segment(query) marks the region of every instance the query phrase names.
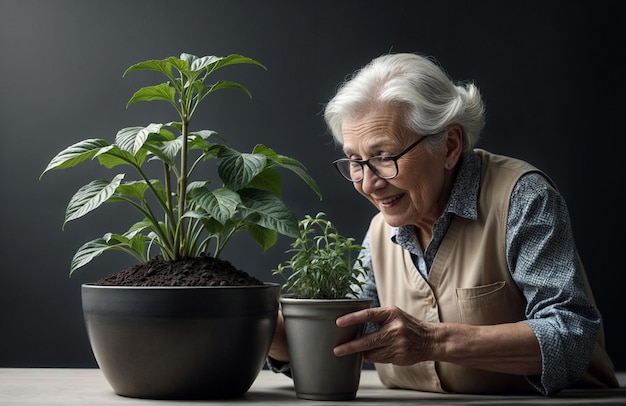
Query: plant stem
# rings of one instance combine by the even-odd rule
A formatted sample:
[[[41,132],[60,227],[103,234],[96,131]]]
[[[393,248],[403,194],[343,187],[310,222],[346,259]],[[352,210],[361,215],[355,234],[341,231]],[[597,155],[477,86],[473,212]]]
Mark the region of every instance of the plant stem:
[[[164,163],[164,176],[165,186],[164,184],[166,194],[165,199],[166,199],[165,203],[166,207],[165,212],[165,218],[166,230],[168,233],[167,237],[167,241],[174,241],[170,238],[174,237],[171,234],[176,231],[175,222],[172,214],[173,212],[172,191],[171,178],[171,171],[170,166]]]
[[[178,181],[178,225],[176,231],[176,250],[181,257],[187,255],[184,251],[186,246],[184,242],[185,231],[184,214],[186,211],[186,193],[188,177],[187,161],[188,141],[188,126],[189,124],[187,116],[182,116],[182,139],[181,162],[181,170]]]

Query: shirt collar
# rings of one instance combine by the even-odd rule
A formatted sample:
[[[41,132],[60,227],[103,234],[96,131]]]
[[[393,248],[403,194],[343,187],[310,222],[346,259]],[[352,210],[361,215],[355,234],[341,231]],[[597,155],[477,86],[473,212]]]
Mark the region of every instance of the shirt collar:
[[[461,156],[460,165],[450,196],[448,203],[441,217],[453,214],[467,219],[476,220],[478,216],[478,212],[477,208],[480,183],[481,164],[479,156],[473,151]],[[411,241],[415,239],[415,233],[412,225],[397,227],[393,230],[392,241],[400,243],[402,241]]]

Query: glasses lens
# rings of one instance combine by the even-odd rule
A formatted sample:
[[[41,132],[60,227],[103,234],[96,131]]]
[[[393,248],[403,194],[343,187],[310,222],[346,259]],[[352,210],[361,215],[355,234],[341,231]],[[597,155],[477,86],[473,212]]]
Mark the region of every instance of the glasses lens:
[[[343,176],[347,179],[355,182],[361,180],[363,175],[363,171],[362,166],[358,163],[346,159],[342,159],[334,162],[336,167]]]
[[[349,176],[351,180],[355,181],[360,180],[363,176],[363,168],[361,164],[349,161],[348,160],[349,168]]]
[[[376,175],[382,178],[394,178],[397,174],[397,168],[395,160],[390,158],[382,157],[374,157],[369,159],[370,167],[374,167]]]
[[[353,177],[356,177],[358,179],[359,175],[358,174],[358,168],[354,169],[354,165],[358,166],[358,164],[353,163],[346,159],[340,159],[333,162],[334,165],[343,177],[350,181],[354,181]]]

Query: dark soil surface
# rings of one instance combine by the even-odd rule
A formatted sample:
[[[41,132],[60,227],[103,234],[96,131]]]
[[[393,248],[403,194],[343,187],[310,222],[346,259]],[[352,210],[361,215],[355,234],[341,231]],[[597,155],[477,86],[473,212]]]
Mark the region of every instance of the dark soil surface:
[[[240,286],[263,285],[262,281],[234,267],[230,262],[207,255],[197,257],[187,258],[175,261],[166,261],[160,256],[155,257],[145,264],[137,264],[127,269],[107,276],[99,280],[96,284],[114,286]]]

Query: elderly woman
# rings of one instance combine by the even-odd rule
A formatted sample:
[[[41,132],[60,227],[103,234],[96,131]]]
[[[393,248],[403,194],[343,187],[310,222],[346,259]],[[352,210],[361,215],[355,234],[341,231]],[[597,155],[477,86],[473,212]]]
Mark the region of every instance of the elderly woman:
[[[484,107],[478,89],[472,84],[454,84],[433,60],[414,54],[394,54],[378,57],[343,84],[325,109],[325,120],[347,157],[333,162],[340,173],[380,211],[372,220],[363,244],[362,258],[371,269],[361,295],[375,298],[376,307],[338,318],[338,326],[368,323],[367,335],[334,348],[337,357],[363,351],[366,360],[374,363],[384,386],[438,392],[476,393],[529,392],[552,394],[569,387],[618,387],[611,362],[605,350],[601,320],[575,246],[566,204],[551,180],[538,169],[525,162],[474,148],[484,125]],[[289,362],[280,322],[269,358],[275,365]]]

